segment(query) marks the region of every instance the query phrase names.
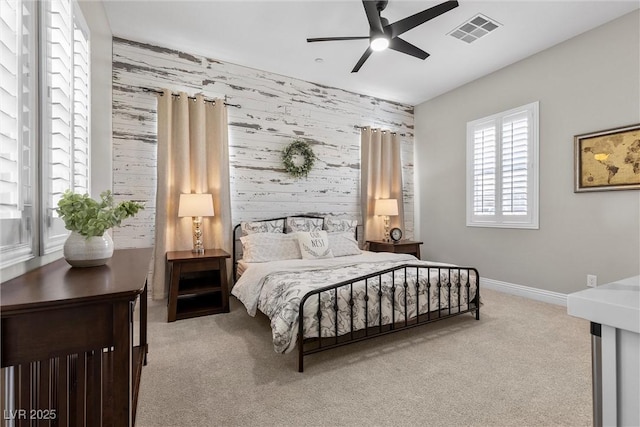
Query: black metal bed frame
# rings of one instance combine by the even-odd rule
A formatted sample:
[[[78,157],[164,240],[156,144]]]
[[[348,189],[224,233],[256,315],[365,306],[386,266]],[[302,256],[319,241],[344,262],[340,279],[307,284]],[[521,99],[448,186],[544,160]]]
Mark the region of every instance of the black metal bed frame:
[[[453,267],[412,264],[408,263],[313,290],[304,295],[300,302],[298,315],[299,321],[297,338],[298,352],[298,372],[304,372],[304,356],[383,335],[408,329],[425,324],[471,312],[475,312],[476,321],[480,319],[480,279],[477,269],[470,267]],[[333,335],[329,337],[322,337],[322,318],[321,301],[323,293],[333,294],[333,309],[335,318]],[[304,338],[304,308],[307,300],[318,297],[318,310],[315,314],[318,324],[318,336]],[[338,289],[348,287],[350,299],[347,303],[347,316],[350,320],[350,330],[345,334],[338,334],[338,320],[341,310],[337,305]],[[391,296],[391,320],[387,325],[383,324],[382,305],[382,277],[386,274],[392,275]],[[404,289],[404,314],[401,319],[396,319],[395,293],[397,288],[396,281],[397,273]],[[409,304],[408,297],[408,284],[406,278],[408,269],[416,269],[415,291],[416,301]],[[378,295],[378,310],[377,323],[369,320],[369,293],[370,289]],[[364,306],[364,323],[368,327],[358,330],[354,330],[354,306]],[[364,282],[364,304],[357,304],[354,298],[354,284]],[[426,312],[420,312],[420,286],[426,286],[427,308]],[[438,296],[437,307],[431,307],[431,286],[437,286]],[[472,272],[475,276],[475,298],[470,298],[471,279]],[[457,287],[457,305],[452,306],[452,286]],[[463,309],[461,287],[466,289],[466,308]],[[437,284],[431,285],[431,273],[437,269]],[[408,309],[415,304],[416,316],[408,317]],[[448,272],[448,279],[444,284],[441,279],[443,270]],[[455,279],[451,280],[451,271],[457,272]],[[461,278],[466,271],[466,280],[461,284]],[[419,280],[422,269],[424,281]],[[447,305],[443,309],[443,301],[447,301]],[[376,326],[369,326],[372,322]]]
[[[299,305],[297,341],[298,351],[298,372],[304,372],[304,356],[407,329],[467,313],[475,313],[476,320],[480,320],[480,277],[476,268],[469,267],[427,265],[408,263],[344,281],[313,290],[304,295]],[[333,294],[334,330],[332,336],[322,336],[322,314],[320,302],[324,293]],[[315,314],[318,324],[318,336],[304,338],[304,306],[312,298],[318,298],[318,310]],[[383,293],[382,288],[382,276],[390,274],[392,278],[391,293],[392,320],[384,325],[381,306]],[[396,319],[395,293],[397,288],[396,275],[402,280],[401,285],[404,289],[404,314],[400,319]],[[379,308],[377,319],[369,319],[369,290],[375,291],[376,282]],[[237,234],[241,224],[237,224],[233,230],[233,280],[236,281],[239,252],[237,245]],[[416,301],[411,303],[408,300],[409,285],[406,279],[408,269],[416,269],[415,291]],[[368,327],[361,329],[354,329],[354,307],[364,306],[364,324]],[[345,309],[341,309],[337,303],[339,289],[348,287],[350,298]],[[339,335],[338,317],[346,315],[350,320],[350,331]],[[360,305],[354,298],[354,285],[363,282],[365,292]],[[420,286],[426,286],[427,308],[425,312],[420,312]],[[438,302],[436,307],[431,306],[431,286],[437,286]],[[286,217],[263,219],[255,222],[284,220],[283,234],[286,230]],[[471,279],[475,275],[475,297],[470,299]],[[451,296],[454,285],[457,290],[457,305],[452,305]],[[291,217],[321,219],[325,218],[312,215],[290,215]],[[467,305],[461,302],[461,288],[465,287]],[[409,318],[407,310],[415,304],[415,316]],[[437,282],[432,285],[431,274],[437,270]],[[443,282],[441,271],[448,271],[447,280]],[[462,273],[466,273],[466,280],[461,283]],[[452,280],[452,272],[457,272]],[[442,307],[445,300],[446,307]]]

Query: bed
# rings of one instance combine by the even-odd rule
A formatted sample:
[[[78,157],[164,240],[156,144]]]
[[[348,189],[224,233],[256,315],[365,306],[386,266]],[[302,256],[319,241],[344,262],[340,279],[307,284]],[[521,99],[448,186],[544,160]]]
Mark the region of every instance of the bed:
[[[234,283],[232,294],[243,303],[249,315],[254,316],[260,311],[270,318],[274,350],[279,353],[288,353],[298,348],[298,372],[304,371],[304,356],[359,341],[472,312],[479,321],[480,309],[479,275],[476,268],[421,261],[411,255],[390,253],[361,251],[357,243],[357,226],[356,221],[305,215],[239,223],[234,229],[233,267]]]

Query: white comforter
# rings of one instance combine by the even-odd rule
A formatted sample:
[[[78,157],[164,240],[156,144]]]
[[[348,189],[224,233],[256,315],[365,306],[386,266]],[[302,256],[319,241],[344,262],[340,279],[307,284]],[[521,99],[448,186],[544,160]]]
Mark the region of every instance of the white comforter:
[[[291,260],[246,264],[246,269],[232,290],[232,294],[242,302],[251,316],[255,315],[258,309],[270,318],[273,336],[274,348],[276,352],[289,352],[295,347],[298,328],[298,314],[301,298],[311,290],[407,263],[415,264],[449,266],[454,265],[419,261],[413,255],[403,254],[364,252],[360,255],[313,260]],[[338,311],[339,316],[336,323],[333,293],[323,293],[320,304],[323,315],[318,326],[318,299],[314,297],[306,302],[304,312],[305,317],[304,328],[305,337],[317,336],[320,328],[322,336],[334,336],[337,328],[339,335],[348,332],[352,326],[350,322],[355,321],[354,329],[378,325],[378,294],[370,289],[369,316],[365,322],[364,307],[356,307],[355,320],[348,316],[348,309]],[[400,288],[395,294],[395,301],[393,305],[388,297],[383,297],[382,311],[384,324],[391,323],[393,307],[398,318],[404,317],[404,289]],[[418,309],[421,314],[426,312],[427,300],[431,299],[436,305],[432,288],[432,294],[428,299],[422,290],[423,296],[419,296],[420,308],[415,308],[415,303],[407,308],[407,316],[412,317]],[[338,293],[338,306],[345,307],[347,298],[343,294],[347,292],[347,288],[342,288]],[[381,286],[385,295],[390,294],[391,278],[384,279]],[[414,301],[416,296],[415,287],[410,285],[407,295],[410,301]],[[450,275],[449,269],[445,267],[436,277]],[[407,281],[415,284],[415,273],[410,272]],[[354,287],[356,293],[364,293],[364,285],[360,283],[359,287]],[[438,301],[445,308],[447,301]],[[454,296],[457,305],[457,289]],[[364,301],[362,296],[355,301]],[[466,294],[463,302],[467,303]]]

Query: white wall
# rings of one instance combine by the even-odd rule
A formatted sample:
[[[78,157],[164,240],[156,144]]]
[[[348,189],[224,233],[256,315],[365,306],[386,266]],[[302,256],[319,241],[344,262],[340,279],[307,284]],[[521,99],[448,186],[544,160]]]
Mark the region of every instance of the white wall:
[[[231,199],[231,207],[234,224],[246,220],[276,217],[299,213],[330,214],[360,219],[360,131],[353,126],[373,126],[401,133],[404,183],[405,236],[412,237],[414,220],[413,165],[413,107],[354,93],[166,48],[115,38],[113,44],[113,168],[114,194],[119,198],[128,198],[145,201],[146,209],[113,231],[115,247],[141,247],[153,245],[155,212],[157,126],[156,121],[156,94],[145,92],[142,88],[168,88],[175,92],[183,91],[189,94],[203,93],[210,98],[221,97],[241,108],[228,107]],[[282,151],[295,137],[308,141],[318,158],[307,178],[295,179],[284,172],[281,159]]]
[[[478,80],[417,106],[415,113],[416,180],[420,183],[420,237],[424,241],[423,258],[475,266],[483,277],[562,293],[568,293],[585,288],[587,274],[596,274],[600,283],[640,274],[640,192],[636,190],[581,193],[573,193],[574,151],[573,135],[640,123],[640,15],[636,11]],[[540,100],[540,230],[498,229],[465,227],[465,198],[466,122],[531,102]]]

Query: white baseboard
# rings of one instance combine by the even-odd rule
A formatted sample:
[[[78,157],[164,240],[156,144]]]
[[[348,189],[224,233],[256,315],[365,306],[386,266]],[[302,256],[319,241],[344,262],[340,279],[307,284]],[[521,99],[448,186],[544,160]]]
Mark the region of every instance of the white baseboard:
[[[519,296],[566,307],[567,303],[567,295],[560,293],[536,288],[485,278],[481,277],[480,282],[481,289],[484,288],[490,289],[514,295]]]

